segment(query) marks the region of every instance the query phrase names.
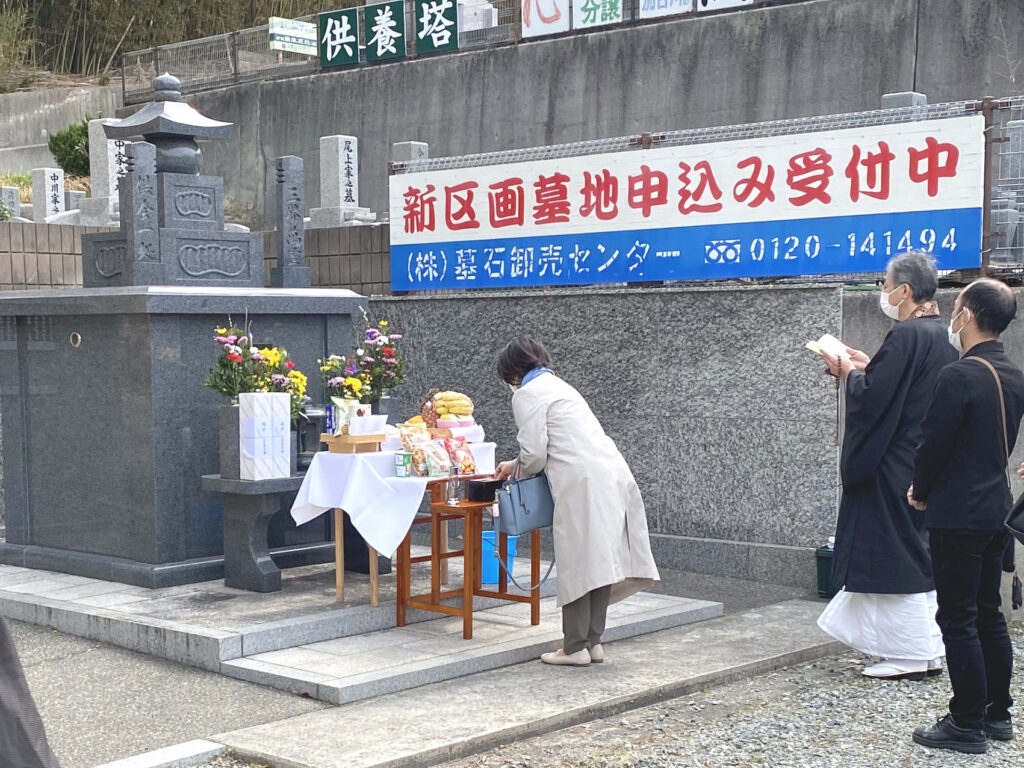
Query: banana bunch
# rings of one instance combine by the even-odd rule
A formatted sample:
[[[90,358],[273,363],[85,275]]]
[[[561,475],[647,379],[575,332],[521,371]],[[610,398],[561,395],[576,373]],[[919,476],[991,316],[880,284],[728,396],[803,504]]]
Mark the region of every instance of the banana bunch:
[[[450,417],[464,417],[471,416],[474,408],[472,400],[465,394],[452,391],[444,391],[434,396],[433,401],[439,419],[446,420]]]

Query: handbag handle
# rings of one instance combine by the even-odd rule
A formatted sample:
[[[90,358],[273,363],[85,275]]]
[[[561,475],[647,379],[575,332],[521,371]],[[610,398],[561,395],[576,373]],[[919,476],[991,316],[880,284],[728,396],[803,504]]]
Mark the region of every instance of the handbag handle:
[[[1006,413],[1004,394],[1000,378],[994,366],[988,361],[980,357],[972,356],[964,359],[974,360],[982,364],[988,368],[995,379],[999,397],[1002,421],[1004,441],[1004,449],[1008,463],[1010,458],[1010,451],[1008,439],[1008,433]]]

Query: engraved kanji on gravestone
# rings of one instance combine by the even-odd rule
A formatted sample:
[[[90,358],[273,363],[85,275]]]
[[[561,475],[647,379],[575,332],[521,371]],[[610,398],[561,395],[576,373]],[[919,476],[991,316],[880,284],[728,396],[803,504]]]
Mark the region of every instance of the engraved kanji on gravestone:
[[[64,171],[58,168],[41,168],[32,170],[33,220],[37,222],[45,222],[47,217],[63,212],[65,203],[64,196]]]
[[[303,200],[303,159],[293,156],[285,156],[276,159],[277,201],[276,219],[277,229],[277,266],[271,270],[271,285],[281,287],[310,287],[309,269],[305,266]]]
[[[11,213],[13,217],[21,217],[20,190],[15,186],[2,186],[0,189],[0,200],[3,204]]]
[[[126,144],[126,173],[120,188],[122,227],[126,235],[128,251],[132,253],[135,262],[151,262],[151,267],[143,267],[148,277],[157,277],[162,270],[153,270],[159,261],[159,243],[157,217],[156,153],[154,145],[144,142]]]

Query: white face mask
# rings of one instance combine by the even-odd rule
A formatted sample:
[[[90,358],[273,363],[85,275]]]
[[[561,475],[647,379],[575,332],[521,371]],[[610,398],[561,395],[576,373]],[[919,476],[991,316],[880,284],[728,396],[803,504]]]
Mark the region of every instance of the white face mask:
[[[880,307],[882,312],[891,319],[895,320],[899,320],[899,308],[903,301],[902,299],[897,305],[890,304],[889,299],[892,294],[895,290],[887,292],[883,289],[880,295]]]
[[[960,335],[966,322],[961,327],[961,329],[955,332],[953,330],[953,324],[955,320],[963,314],[965,310],[962,310],[952,317],[947,330],[949,342],[960,355],[962,355],[964,351]]]

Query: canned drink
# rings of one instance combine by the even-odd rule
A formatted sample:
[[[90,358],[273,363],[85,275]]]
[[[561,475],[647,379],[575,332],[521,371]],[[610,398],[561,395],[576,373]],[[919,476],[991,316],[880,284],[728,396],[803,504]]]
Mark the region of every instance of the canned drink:
[[[336,406],[332,405],[325,405],[325,432],[330,435],[335,435],[334,426],[336,422]]]
[[[395,473],[397,477],[410,477],[412,474],[412,456],[411,452],[399,451],[395,453]]]

